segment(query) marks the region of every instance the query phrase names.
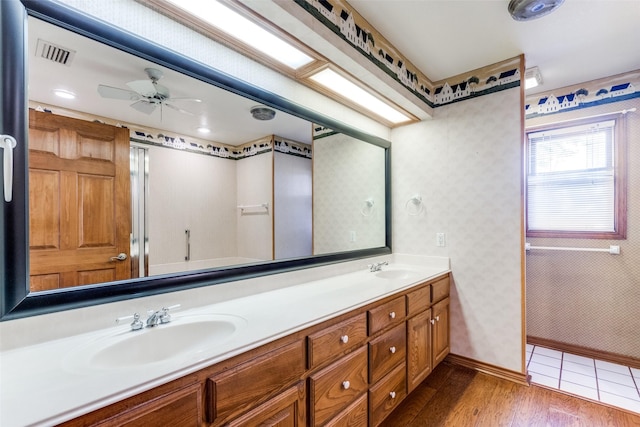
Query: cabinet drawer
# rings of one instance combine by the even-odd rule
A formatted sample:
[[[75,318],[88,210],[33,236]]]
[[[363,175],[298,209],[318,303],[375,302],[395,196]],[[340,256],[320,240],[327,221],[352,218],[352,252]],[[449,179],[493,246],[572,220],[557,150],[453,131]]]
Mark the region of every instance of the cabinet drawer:
[[[408,294],[407,295],[407,315],[410,316],[414,315],[430,307],[431,303],[431,286],[429,285],[423,287]]]
[[[367,390],[367,354],[365,346],[344,357],[333,364],[312,375],[309,379],[310,409],[309,418],[312,426],[322,425],[353,402]]]
[[[405,360],[406,352],[406,326],[404,322],[380,336],[376,338],[369,343],[369,382],[372,384],[376,382],[391,370],[395,366],[399,363]]]
[[[355,427],[366,426],[368,417],[367,413],[368,407],[367,394],[365,393],[353,403],[327,423],[324,427]]]
[[[450,284],[449,275],[431,284],[432,294],[431,303],[435,303],[443,299],[449,295],[450,289]]]
[[[226,427],[244,427],[267,426],[283,426],[302,427],[306,425],[305,410],[305,387],[304,382],[300,382],[299,384],[285,391],[257,408],[227,424]]]
[[[402,321],[406,314],[406,309],[405,298],[402,296],[379,306],[368,311],[369,331],[369,335],[372,335],[381,330],[387,327]]]
[[[230,370],[207,379],[207,422],[218,422],[245,411],[265,401],[275,392],[291,385],[301,378],[305,371],[305,349],[303,341],[297,341],[230,369]]]
[[[369,396],[369,402],[370,426],[374,427],[380,424],[406,396],[405,364],[401,364],[379,382],[370,389]]]
[[[311,335],[308,338],[308,347],[309,369],[314,368],[333,358],[337,358],[345,351],[355,347],[365,342],[367,338],[366,321],[366,314],[362,313],[349,319]]]

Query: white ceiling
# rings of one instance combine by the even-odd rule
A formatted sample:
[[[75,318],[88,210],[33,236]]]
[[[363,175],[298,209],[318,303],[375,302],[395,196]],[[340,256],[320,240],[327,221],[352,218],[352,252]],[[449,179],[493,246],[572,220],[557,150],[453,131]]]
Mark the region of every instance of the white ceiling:
[[[140,126],[177,133],[177,136],[188,136],[231,145],[238,145],[256,140],[274,134],[287,139],[310,144],[312,131],[310,122],[278,111],[272,121],[259,121],[252,118],[250,111],[256,102],[231,93],[78,35],[31,17],[29,21],[29,100],[38,103],[47,104],[111,119],[133,129]],[[148,78],[144,70],[148,67],[160,69],[164,74],[159,83],[168,88],[172,97],[197,98],[203,102],[176,100],[171,104],[194,114],[189,115],[164,107],[147,115],[128,106],[136,101],[102,98],[97,91],[98,84],[124,89],[130,89],[125,83]],[[39,38],[59,46],[75,51],[75,56],[67,67],[36,55],[36,43]],[[53,89],[63,89],[76,93],[76,100],[66,100],[56,97]],[[211,128],[211,133],[204,136],[196,131],[201,125]]]
[[[640,0],[567,0],[556,10],[550,14],[529,22],[519,22],[512,19],[507,10],[508,0],[347,0],[358,12],[411,62],[431,80],[436,81],[477,69],[525,53],[526,67],[539,66],[545,83],[527,94],[541,92],[640,69]]]

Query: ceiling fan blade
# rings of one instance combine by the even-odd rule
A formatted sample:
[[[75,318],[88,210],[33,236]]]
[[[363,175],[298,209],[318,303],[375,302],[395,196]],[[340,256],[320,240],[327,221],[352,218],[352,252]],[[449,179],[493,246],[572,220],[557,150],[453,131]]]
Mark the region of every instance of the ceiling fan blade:
[[[102,97],[115,99],[130,100],[138,100],[141,98],[139,94],[130,90],[117,88],[104,85],[98,85],[98,92]]]
[[[176,106],[166,102],[165,102],[162,104],[172,109],[180,112],[184,114],[191,115],[191,116],[195,115],[195,114],[191,112],[180,108]]]
[[[139,94],[145,97],[152,97],[156,95],[157,91],[156,87],[152,81],[148,80],[139,80],[135,81],[132,81],[125,84]]]
[[[157,105],[146,100],[141,100],[130,105],[133,108],[137,110],[146,114],[151,114],[156,109]]]

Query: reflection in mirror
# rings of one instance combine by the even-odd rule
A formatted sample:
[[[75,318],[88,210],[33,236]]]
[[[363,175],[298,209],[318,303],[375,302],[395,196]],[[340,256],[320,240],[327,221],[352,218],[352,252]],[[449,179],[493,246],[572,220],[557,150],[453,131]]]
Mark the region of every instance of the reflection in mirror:
[[[385,245],[385,150],[380,147],[370,144],[319,125],[314,125],[313,148],[314,165],[313,186],[314,254],[321,254],[383,246]]]
[[[261,109],[252,115],[255,102],[29,16],[29,204],[31,292],[259,262],[385,246],[385,149],[327,129],[314,128],[310,122],[280,111]],[[55,96],[59,88],[67,98]],[[271,113],[276,115],[270,120],[262,120]]]

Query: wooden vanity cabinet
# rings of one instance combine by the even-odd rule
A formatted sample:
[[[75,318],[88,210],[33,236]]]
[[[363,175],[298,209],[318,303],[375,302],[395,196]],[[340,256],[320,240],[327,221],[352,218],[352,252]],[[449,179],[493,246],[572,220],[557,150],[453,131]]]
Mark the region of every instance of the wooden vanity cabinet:
[[[407,387],[409,393],[429,375],[435,366],[443,360],[450,351],[449,336],[449,294],[450,284],[449,277],[447,276],[430,284],[407,294],[407,309],[409,317],[407,321]]]
[[[432,309],[433,313],[432,314],[433,317],[431,321],[433,325],[432,334],[433,356],[433,364],[434,366],[441,362],[450,353],[450,338],[449,305],[450,299],[448,297],[443,300],[435,304]]]
[[[236,427],[267,426],[290,427],[315,426],[378,426],[449,352],[449,276],[445,275],[392,296],[387,297],[242,354],[65,423],[64,426],[179,426],[207,427],[230,426]]]
[[[189,383],[183,379],[156,388],[120,402],[115,403],[106,407],[59,425],[65,427],[88,426],[113,427],[142,427],[168,425],[179,427],[198,427],[202,418],[202,389],[200,384],[196,382]]]
[[[304,381],[300,381],[299,383],[244,415],[226,424],[227,427],[253,427],[258,426],[289,427],[302,427],[306,426],[306,421],[305,410],[306,406],[305,393],[305,385]]]
[[[206,381],[206,403],[205,407],[206,421],[214,425],[218,425],[250,409],[276,393],[303,378],[306,368],[305,347],[301,339],[220,373],[209,377]]]

